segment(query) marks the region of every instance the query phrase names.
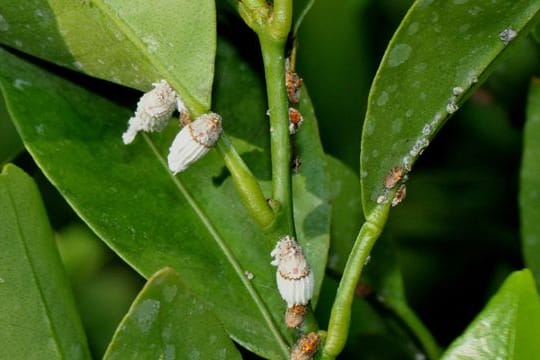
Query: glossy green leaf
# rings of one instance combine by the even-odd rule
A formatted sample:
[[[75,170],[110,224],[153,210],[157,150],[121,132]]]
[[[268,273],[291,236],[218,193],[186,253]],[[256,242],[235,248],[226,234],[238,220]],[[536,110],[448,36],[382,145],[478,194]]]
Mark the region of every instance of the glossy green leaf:
[[[234,345],[213,313],[212,307],[204,301],[193,294],[184,286],[178,273],[170,268],[164,268],[151,277],[132,305],[128,313],[120,324],[105,355],[103,360],[126,359],[173,359],[177,358],[218,359],[242,359]]]
[[[367,11],[367,0],[350,0],[338,2],[317,0],[306,16],[299,30],[298,39],[297,70],[309,87],[311,96],[315,105],[325,151],[340,159],[355,170],[358,168],[359,146],[361,135],[361,125],[357,115],[365,113],[365,102],[373,76],[372,69],[377,65],[372,56],[371,14]]]
[[[527,120],[524,132],[524,147],[521,172],[519,201],[520,199],[522,248],[526,263],[534,275],[536,279],[537,284],[540,284],[540,175],[540,144],[538,140],[540,137],[540,80],[534,79],[532,82],[529,94],[527,113]]]
[[[328,170],[330,178],[332,192],[331,243],[329,253],[328,269],[340,274],[342,273],[355,239],[364,221],[361,204],[361,193],[359,177],[349,168],[340,161],[330,156],[327,156]]]
[[[51,0],[23,1],[15,4],[10,0],[0,0],[0,42],[27,53],[90,75],[142,90],[148,90],[153,82],[166,78],[180,94],[187,106],[196,113],[209,110],[210,104],[216,46],[216,21],[214,0],[166,0],[157,2],[138,0],[83,0],[79,1],[65,0]]]
[[[37,187],[31,178],[15,166],[7,165],[0,175],[0,245],[2,249],[0,253],[0,262],[2,269],[0,276],[0,354],[4,359],[89,359],[90,355],[87,347],[86,340],[74,302],[72,293],[63,268]]]
[[[540,343],[537,336],[540,332],[540,299],[531,272],[526,269],[511,274],[485,307],[459,338],[454,341],[441,359],[479,360],[500,359],[526,360],[536,358],[540,352]]]
[[[0,165],[11,160],[19,153],[24,149],[24,147],[16,130],[12,123],[9,115],[5,107],[5,105],[2,99],[0,99]]]
[[[312,270],[315,276],[316,289],[312,300],[312,305],[316,305],[326,268],[329,250],[331,209],[330,202],[330,181],[327,171],[326,156],[321,146],[317,123],[313,107],[306,88],[304,88],[298,107],[304,118],[304,122],[301,129],[294,137],[294,154],[300,161],[301,165],[293,175],[292,182],[295,227],[297,236],[304,249]]]
[[[524,37],[535,22],[540,9],[540,2],[533,0],[502,0],[495,4],[488,0],[450,1],[440,2],[429,0],[418,0],[412,7],[389,44],[371,89],[366,120],[364,124],[361,155],[363,207],[366,214],[372,213],[378,197],[388,195],[383,183],[386,175],[393,167],[400,165],[409,170],[449,116],[455,112],[481,80],[485,78],[494,62],[517,41]]]
[[[271,251],[282,232],[263,234],[241,204],[232,182],[217,152],[212,151],[188,170],[175,177],[167,169],[164,158],[178,127],[173,123],[161,134],[141,137],[131,146],[123,146],[120,137],[132,112],[66,81],[20,61],[3,51],[0,78],[8,107],[29,150],[45,173],[93,230],[125,260],[146,277],[165,266],[171,266],[180,273],[185,284],[199,296],[208,300],[226,329],[233,338],[251,350],[270,358],[284,357],[292,335],[282,322],[285,305],[277,291],[275,283],[275,268],[269,265]],[[237,53],[230,45],[224,44],[218,55],[215,110],[223,116],[224,127],[243,156],[261,179],[269,178],[267,123],[264,100],[264,86],[252,68],[240,59]],[[329,218],[323,156],[308,99],[304,99],[301,106],[306,122],[296,138],[303,165],[293,180],[295,195],[299,200],[296,205],[298,235],[317,279],[317,292],[323,276],[328,244]],[[250,282],[243,272],[253,273],[254,277]]]

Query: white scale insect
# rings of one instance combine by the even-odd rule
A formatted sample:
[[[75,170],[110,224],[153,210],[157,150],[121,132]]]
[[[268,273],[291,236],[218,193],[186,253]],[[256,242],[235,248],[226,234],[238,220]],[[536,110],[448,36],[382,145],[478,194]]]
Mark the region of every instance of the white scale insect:
[[[209,113],[199,116],[195,121],[191,122],[185,105],[165,79],[153,84],[154,88],[142,96],[137,105],[137,109],[133,117],[129,119],[128,128],[122,136],[124,144],[131,144],[139,131],[151,132],[163,130],[176,109],[180,112],[180,120],[184,126],[177,135],[169,149],[168,164],[171,171],[175,174],[182,171],[206,154],[219,138],[222,131],[221,116],[215,113]]]
[[[184,170],[190,165],[199,159],[207,153],[219,138],[222,131],[222,121],[221,116],[215,113],[208,113],[200,116],[194,121],[183,127],[174,140],[169,150],[168,161],[169,169],[175,174]]]
[[[129,119],[127,131],[121,136],[125,145],[132,143],[139,131],[151,132],[160,131],[164,129],[168,122],[177,105],[177,97],[176,93],[164,79],[157,83],[153,83],[154,88],[142,96],[138,103],[134,116]]]
[[[282,298],[286,301],[289,308],[295,305],[306,305],[310,300],[313,294],[314,288],[314,276],[300,246],[293,237],[287,235],[280,239],[271,254],[274,259],[271,264],[277,267],[276,278],[278,289]]]

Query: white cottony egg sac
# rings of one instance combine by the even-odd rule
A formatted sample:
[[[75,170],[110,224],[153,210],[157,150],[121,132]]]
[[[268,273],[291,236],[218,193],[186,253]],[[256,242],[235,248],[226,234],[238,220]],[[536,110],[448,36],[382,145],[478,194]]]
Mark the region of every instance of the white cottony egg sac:
[[[151,132],[160,131],[166,126],[177,105],[177,98],[176,93],[164,79],[158,83],[153,83],[154,88],[142,96],[137,105],[136,111],[133,117],[129,119],[128,128],[122,136],[124,144],[131,144],[139,131]]]
[[[215,113],[208,113],[200,116],[194,121],[188,124],[182,128],[175,138],[169,150],[168,161],[169,169],[175,174],[184,170],[190,165],[205,155],[212,147],[219,138],[222,131],[222,121],[221,116]]]
[[[282,298],[286,301],[289,308],[295,305],[307,305],[313,295],[314,287],[314,276],[300,246],[293,237],[287,235],[280,239],[271,254],[274,259],[271,264],[277,267],[276,278],[278,289]]]

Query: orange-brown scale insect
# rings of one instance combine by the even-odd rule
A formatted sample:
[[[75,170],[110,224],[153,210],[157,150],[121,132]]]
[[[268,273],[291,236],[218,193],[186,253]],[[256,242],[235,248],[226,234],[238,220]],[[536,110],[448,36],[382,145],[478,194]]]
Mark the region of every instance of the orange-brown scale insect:
[[[398,189],[393,199],[392,200],[392,207],[394,207],[396,206],[404,200],[406,196],[406,185],[404,184],[402,184]]]
[[[386,189],[390,189],[394,188],[397,183],[400,182],[405,174],[405,172],[402,166],[394,166],[390,171],[385,178],[384,182],[384,186]]]
[[[299,101],[300,93],[300,89],[303,83],[302,78],[296,73],[287,69],[286,74],[286,86],[288,98],[291,104],[297,104]]]
[[[307,310],[305,305],[296,304],[291,307],[287,308],[287,310],[285,316],[285,321],[286,325],[290,328],[295,328],[302,324],[305,318],[305,313],[306,315]]]
[[[300,112],[296,109],[291,107],[290,109],[289,107],[289,130],[290,134],[294,134],[296,133],[303,122],[303,117]]]
[[[320,336],[314,332],[310,333],[302,336],[298,341],[291,353],[291,359],[298,360],[308,360],[313,359],[313,355],[317,352],[320,340]]]

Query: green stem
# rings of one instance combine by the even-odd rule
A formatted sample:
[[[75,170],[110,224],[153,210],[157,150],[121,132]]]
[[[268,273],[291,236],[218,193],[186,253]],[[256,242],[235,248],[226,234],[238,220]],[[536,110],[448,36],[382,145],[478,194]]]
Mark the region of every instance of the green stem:
[[[399,306],[390,306],[391,308],[396,314],[406,325],[418,340],[422,346],[428,358],[432,360],[439,359],[441,350],[437,343],[429,331],[413,311],[407,306],[401,305]]]
[[[273,36],[277,40],[286,41],[288,36],[291,29],[293,8],[292,4],[292,0],[274,0],[273,5],[273,9],[270,24],[270,29],[266,30],[268,34]]]
[[[292,0],[274,0],[271,6],[266,1],[254,0],[244,0],[233,3],[233,5],[249,27],[255,31],[259,38],[264,64],[269,112],[270,112],[270,131],[272,174],[272,196],[271,200],[272,206],[279,220],[276,226],[283,224],[291,235],[295,235],[292,204],[291,179],[290,163],[291,159],[290,136],[288,128],[289,123],[288,108],[288,102],[285,83],[285,71],[284,52],[292,21]]]
[[[244,205],[247,209],[249,213],[263,228],[268,229],[274,222],[275,218],[275,214],[269,206],[263,193],[259,183],[255,177],[236,151],[229,139],[223,132],[216,147],[222,156],[226,165],[230,172],[236,188]]]
[[[239,2],[244,4],[249,8],[257,8],[268,7],[268,6],[265,0],[240,0]],[[237,2],[239,1],[237,0],[236,0]]]
[[[265,0],[245,0],[241,1],[237,0],[227,0],[231,5],[238,13],[242,18],[247,25],[256,32],[264,32],[264,28],[268,21],[270,15],[271,7]]]
[[[390,205],[386,204],[376,208],[367,218],[360,231],[356,239],[344,270],[332,309],[328,328],[326,341],[323,348],[322,359],[328,360],[336,358],[342,350],[346,342],[348,333],[351,315],[351,307],[355,294],[355,290],[364,266],[374,244],[382,232],[387,219]]]
[[[292,204],[291,179],[291,150],[289,129],[288,102],[285,83],[285,71],[284,56],[285,40],[278,42],[275,38],[259,34],[260,41],[264,64],[270,120],[270,131],[272,174],[272,198],[277,201],[280,207],[280,213],[287,225],[290,234],[294,234],[294,228]]]

